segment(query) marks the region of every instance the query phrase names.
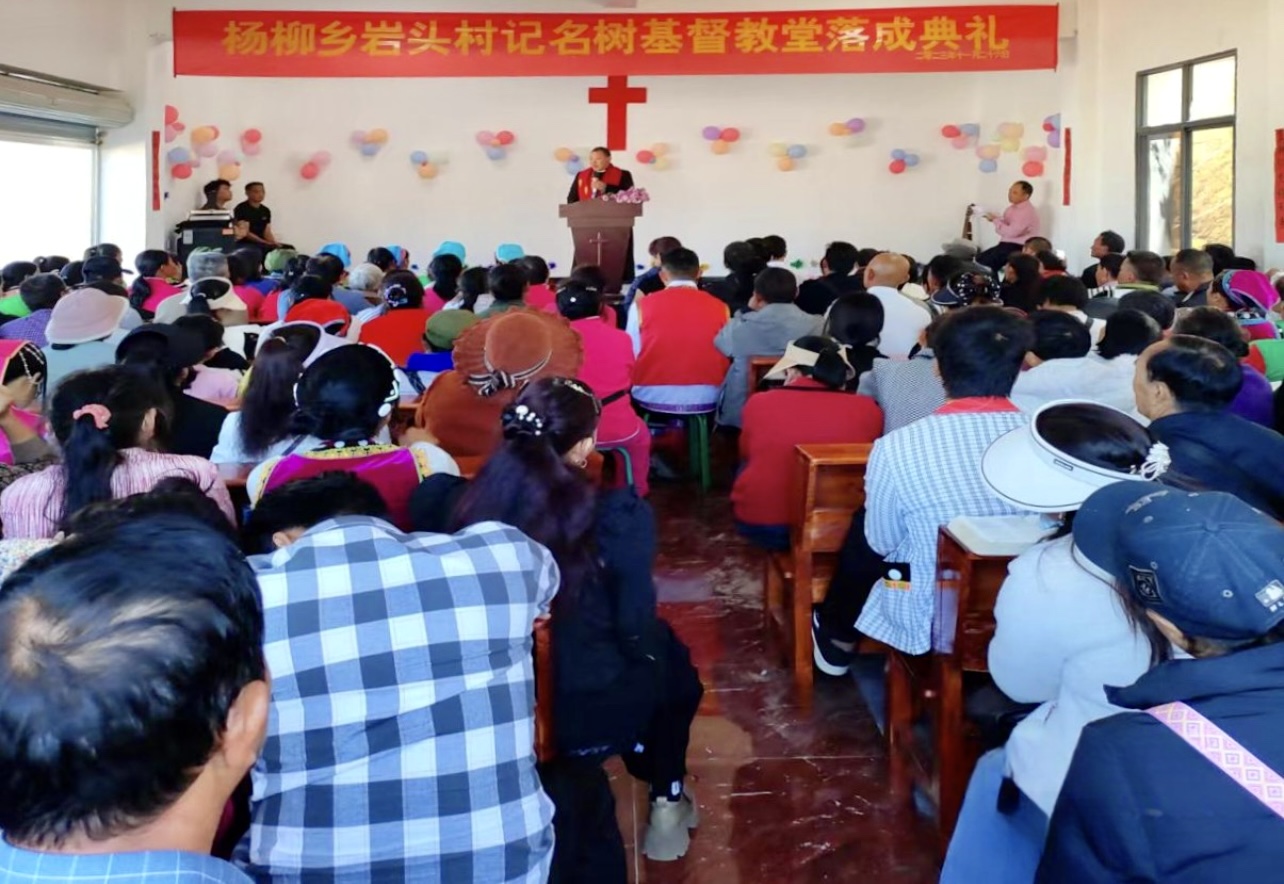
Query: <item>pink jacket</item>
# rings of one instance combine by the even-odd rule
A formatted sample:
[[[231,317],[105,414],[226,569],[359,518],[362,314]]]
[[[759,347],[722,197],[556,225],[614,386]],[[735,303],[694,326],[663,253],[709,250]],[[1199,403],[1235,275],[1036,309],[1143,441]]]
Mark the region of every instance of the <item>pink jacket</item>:
[[[1001,241],[1023,244],[1029,239],[1040,234],[1040,221],[1037,210],[1030,201],[1011,204],[994,224]]]
[[[645,430],[643,423],[632,407],[630,394],[636,358],[628,334],[598,317],[574,321],[570,325],[581,335],[585,357],[577,378],[593,389],[600,400],[625,390],[624,395],[605,405],[598,431],[599,444],[609,444],[626,440]]]

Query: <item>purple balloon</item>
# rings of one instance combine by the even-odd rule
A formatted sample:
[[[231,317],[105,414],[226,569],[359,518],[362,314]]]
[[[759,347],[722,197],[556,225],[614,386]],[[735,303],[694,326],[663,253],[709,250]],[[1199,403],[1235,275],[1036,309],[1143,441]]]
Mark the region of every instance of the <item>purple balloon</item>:
[[[1048,146],[1055,149],[1060,149],[1062,146],[1062,140],[1061,129],[1048,134],[1047,139]]]
[[[866,127],[866,122],[861,118],[854,118],[846,122],[847,129],[854,134],[857,134],[863,131]]]
[[[720,127],[716,126],[706,126],[702,131],[702,137],[708,141],[715,141],[719,139],[722,131]]]

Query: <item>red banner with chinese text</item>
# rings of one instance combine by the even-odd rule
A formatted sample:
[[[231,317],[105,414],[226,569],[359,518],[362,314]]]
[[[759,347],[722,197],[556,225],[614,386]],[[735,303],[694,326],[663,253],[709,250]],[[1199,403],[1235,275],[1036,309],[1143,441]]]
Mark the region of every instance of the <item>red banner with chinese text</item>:
[[[940,72],[1053,69],[1058,61],[1058,9],[1057,5],[863,9],[765,13],[645,14],[397,13],[278,11],[174,11],[175,74],[233,77],[470,77],[643,75],[719,75]]]

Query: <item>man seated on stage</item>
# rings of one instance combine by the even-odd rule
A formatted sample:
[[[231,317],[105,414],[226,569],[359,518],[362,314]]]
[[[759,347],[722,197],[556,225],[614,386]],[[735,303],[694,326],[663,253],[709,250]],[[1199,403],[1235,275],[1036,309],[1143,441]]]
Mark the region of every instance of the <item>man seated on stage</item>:
[[[250,882],[249,878],[209,854],[226,804],[257,758],[268,725],[269,693],[263,650],[264,622],[254,575],[234,545],[218,531],[186,515],[169,513],[107,520],[42,553],[7,579],[0,605],[0,673],[7,700],[0,709],[0,763],[5,771],[0,792],[0,880],[31,882]]]
[[[203,189],[205,200],[200,211],[227,211],[227,206],[233,198],[231,183],[224,179],[216,179],[206,184]]]
[[[1033,187],[1028,181],[1018,181],[1011,186],[1008,194],[1010,205],[1001,216],[991,212],[984,214],[985,219],[994,223],[1001,242],[980,254],[977,261],[999,274],[1011,253],[1022,250],[1027,240],[1040,234],[1040,221],[1037,210],[1030,201],[1034,191]]]
[[[659,292],[638,298],[630,308],[627,329],[638,357],[635,369],[633,399],[648,410],[692,412],[711,411],[719,400],[720,389],[731,363],[714,345],[715,338],[729,320],[729,311],[725,303],[699,289],[700,259],[694,251],[680,247],[663,256],[661,278],[667,287]]]
[[[248,224],[248,232],[243,241],[271,248],[278,244],[271,228],[272,212],[263,202],[265,195],[265,186],[260,182],[252,182],[245,187],[246,200],[236,206],[233,214],[236,221]]]

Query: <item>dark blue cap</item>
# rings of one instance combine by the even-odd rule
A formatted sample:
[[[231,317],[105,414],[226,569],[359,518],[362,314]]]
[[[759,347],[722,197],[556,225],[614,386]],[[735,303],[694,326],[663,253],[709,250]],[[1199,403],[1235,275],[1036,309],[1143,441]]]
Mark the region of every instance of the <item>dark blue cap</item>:
[[[1077,555],[1122,584],[1143,607],[1164,617],[1188,636],[1231,642],[1258,639],[1284,621],[1284,526],[1230,494],[1219,492],[1191,493],[1152,483],[1123,482],[1101,489],[1089,497],[1074,520],[1074,542]]]

